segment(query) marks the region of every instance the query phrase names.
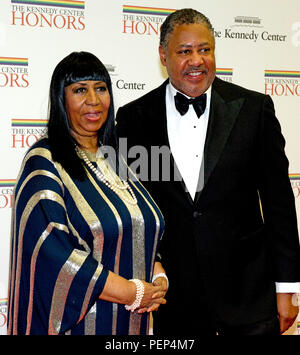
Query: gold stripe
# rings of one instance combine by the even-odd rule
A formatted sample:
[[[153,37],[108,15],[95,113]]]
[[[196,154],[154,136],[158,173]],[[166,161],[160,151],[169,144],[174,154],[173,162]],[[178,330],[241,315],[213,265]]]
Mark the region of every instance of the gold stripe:
[[[104,235],[102,226],[100,221],[97,216],[82,195],[70,177],[61,166],[60,164],[56,164],[56,167],[63,181],[70,193],[79,211],[88,224],[90,228],[92,234],[94,238],[93,241],[93,257],[101,264],[103,249],[104,239]],[[85,331],[89,334],[95,334],[96,316],[96,304],[95,307],[93,306],[85,317]],[[86,306],[89,300],[86,294],[83,308],[81,311],[81,315],[85,312]],[[88,178],[92,181],[91,177]]]
[[[131,205],[124,201],[131,216],[132,224],[132,253],[133,273],[132,278],[136,278],[138,279],[145,280],[145,270],[146,266],[145,259],[145,226],[143,216],[138,205]],[[136,335],[140,334],[140,328],[142,315],[136,312],[130,313],[129,330],[129,335]]]
[[[132,261],[133,267],[132,274],[132,278],[137,278],[145,281],[145,271],[146,267],[145,256],[145,224],[142,212],[137,204],[135,205],[129,204],[125,198],[130,198],[131,196],[127,189],[125,190],[116,189],[115,192],[124,203],[131,217],[132,231]],[[131,313],[130,317],[129,326],[129,334],[136,335],[140,334],[140,330],[141,320],[142,315],[137,313]],[[119,178],[111,167],[108,165],[111,175],[114,176],[115,180],[119,179]],[[114,312],[117,308],[115,305]],[[98,163],[102,162],[100,159]]]
[[[116,189],[115,192],[124,203],[131,217],[132,225],[132,251],[133,273],[132,277],[141,279],[145,281],[145,269],[146,265],[145,260],[145,226],[143,216],[140,209],[137,205],[132,205],[126,202],[126,201],[123,197],[130,197],[130,193],[126,190],[122,190]],[[129,334],[139,334],[140,332],[141,315],[136,313],[130,315]],[[113,335],[116,330],[117,305],[113,305]],[[109,169],[109,173],[116,179],[118,178],[113,169],[109,165],[105,166]],[[119,265],[119,255],[116,255],[116,259],[115,267],[114,271],[118,271]],[[105,199],[114,211],[116,217],[116,210],[107,199],[105,196]],[[95,182],[87,170],[89,178],[95,186]],[[99,157],[96,161],[98,165],[103,161]],[[120,247],[122,242],[119,238],[118,242]],[[104,196],[102,190],[100,193]]]
[[[145,202],[146,202],[153,214],[155,218],[156,224],[156,232],[153,247],[152,259],[151,262],[150,279],[152,278],[153,270],[155,259],[156,251],[158,240],[160,228],[160,221],[158,216],[155,210],[149,201],[145,196],[140,189],[133,180],[129,179],[135,188],[143,198]],[[133,333],[139,334],[138,332],[141,328],[137,329],[135,328],[137,327],[133,325],[138,323],[138,319],[133,315],[136,313],[132,313],[130,319],[130,324],[132,324],[132,329],[130,330],[130,334]],[[147,331],[145,332],[149,333],[149,314],[147,314]],[[156,206],[160,212],[159,208],[148,192],[149,197]],[[135,173],[131,172],[137,181],[138,181],[138,178],[133,174]],[[145,191],[147,191],[140,181],[138,182],[144,187]],[[141,317],[140,320],[141,322]]]
[[[12,247],[11,260],[11,266],[12,264],[11,271],[15,270],[16,254],[15,250],[16,248],[16,237],[15,233],[16,229],[16,207],[18,203],[19,198],[22,192],[24,187],[30,179],[37,175],[41,175],[46,176],[55,180],[60,186],[63,191],[63,186],[61,182],[56,175],[50,172],[43,170],[36,170],[29,174],[25,179],[19,189],[16,197],[14,192],[14,200],[12,212],[11,232],[12,236],[11,249]],[[13,286],[15,282],[15,275],[10,271],[9,281],[10,287],[10,299],[12,299],[13,291],[14,287]],[[24,168],[24,166],[28,159],[27,155],[24,160],[22,165],[22,169],[20,170],[19,177],[21,176],[21,173]],[[11,322],[8,328],[11,333]],[[10,313],[12,308],[12,303],[10,303]],[[29,157],[34,155],[30,152]],[[36,148],[34,151],[36,152]],[[17,287],[20,285],[16,285]]]
[[[19,235],[18,241],[17,260],[16,273],[15,288],[14,311],[13,319],[14,321],[14,325],[13,334],[17,334],[17,328],[19,297],[19,287],[21,274],[22,264],[23,239],[25,228],[29,217],[33,209],[40,200],[45,199],[49,199],[53,201],[57,202],[63,205],[64,203],[61,197],[56,193],[52,191],[48,190],[42,190],[37,192],[30,198],[25,207],[22,215],[20,220]]]
[[[39,155],[49,160],[50,162],[55,168],[57,171],[57,165],[52,161],[52,157],[51,153],[48,149],[42,148],[36,148],[32,150],[28,153],[28,154],[24,160],[23,165],[24,166],[26,162],[30,157],[35,155]],[[90,249],[88,245],[80,236],[70,221],[67,214],[68,224],[68,225],[72,232],[74,236],[78,239],[78,243],[84,247],[86,251],[90,252]],[[36,170],[42,175],[50,177],[48,178],[53,178],[60,186],[62,190],[63,196],[64,194],[64,186],[61,180],[54,174],[53,173],[46,170]],[[33,171],[29,176],[33,175],[31,176],[37,175]],[[19,192],[21,189],[20,187]],[[61,167],[60,164],[59,167]]]
[[[32,156],[39,155],[47,159],[53,163],[51,159],[51,154],[49,150],[44,148],[36,148],[31,150],[25,155],[25,156],[22,162],[19,173],[17,177],[15,187],[13,188],[16,188],[18,182],[23,172],[24,167],[27,162]]]
[[[70,287],[74,278],[81,267],[85,261],[88,255],[86,252],[76,249],[74,249],[69,257],[61,269],[58,276],[55,286],[52,298],[49,320],[49,324],[48,335],[55,335],[60,332],[62,320],[64,312],[66,301]]]
[[[130,168],[128,166],[128,170],[130,170],[130,174],[135,177],[135,181],[138,181],[141,186],[143,186],[143,187],[148,194],[149,197],[153,203],[157,208],[160,212],[163,218],[163,215],[159,207],[148,191],[138,178]],[[130,179],[130,180],[135,187],[140,191],[140,190],[136,185],[132,179]],[[148,203],[150,202],[146,199],[145,198],[143,193],[141,191],[140,193]],[[123,157],[124,163],[125,161]]]
[[[93,252],[93,257],[99,262],[101,262],[103,249],[104,238],[102,226],[100,221],[97,216],[94,212],[81,193],[65,170],[63,169],[61,165],[57,163],[56,167],[63,182],[69,191],[79,211],[88,224],[90,228],[92,234],[94,238],[93,245],[94,245]]]
[[[29,180],[35,176],[39,175],[46,176],[53,179],[54,180],[59,184],[62,190],[62,191],[64,195],[64,186],[61,180],[54,174],[53,173],[46,170],[36,170],[29,174],[24,181],[20,187],[16,201],[16,205],[18,202],[18,200],[24,187]],[[83,246],[85,250],[90,252],[90,249],[87,243],[80,236],[70,221],[66,210],[65,205],[63,205],[64,208],[66,212],[68,223],[69,228],[70,228],[73,234],[77,239],[79,244]]]
[[[26,336],[30,333],[32,317],[33,301],[33,293],[35,277],[35,270],[37,257],[40,249],[43,243],[50,234],[54,228],[64,231],[67,233],[69,232],[67,227],[65,225],[52,222],[47,226],[47,227],[40,237],[34,249],[31,260],[30,273],[30,289],[29,302],[27,314],[27,323]]]
[[[154,266],[155,259],[157,246],[160,228],[160,221],[158,216],[155,210],[149,201],[141,191],[137,185],[132,181],[131,181],[134,186],[136,190],[138,190],[140,194],[143,198],[152,212],[155,218],[156,224],[156,232],[154,241],[152,259],[151,264],[150,279],[152,279],[152,275]],[[155,202],[149,194],[149,195],[151,199],[157,207],[159,209]]]
[[[100,264],[95,271],[94,275],[90,281],[88,288],[82,308],[81,313],[81,317],[79,321],[85,316],[88,304],[91,297],[92,292],[99,277],[104,267]],[[88,334],[95,335],[96,333],[96,317],[97,301],[92,307],[89,313],[88,319],[85,319],[85,334],[88,335]]]
[[[132,277],[140,279],[145,280],[146,263],[145,260],[145,224],[142,213],[138,205],[132,205],[126,202],[126,200],[122,198],[125,193],[127,198],[130,197],[128,190],[116,190],[116,192],[123,201],[129,212],[131,216],[132,224],[132,250],[133,272]],[[142,315],[135,312],[130,314],[129,329],[129,334],[134,335],[140,334],[140,331]],[[139,188],[131,181],[140,195],[141,195],[146,202],[150,208],[155,217],[156,223],[156,233],[155,238],[154,245],[156,248],[160,225],[158,217],[155,211],[149,202],[143,194]],[[153,251],[152,262],[151,264],[153,269],[154,260],[155,256],[155,251]],[[111,173],[115,174],[113,170]]]
[[[157,244],[158,242],[158,236],[160,228],[160,221],[156,212],[152,205],[151,205],[149,201],[136,185],[133,180],[130,180],[135,187],[137,189],[148,205],[153,213],[155,217],[156,223],[156,227],[155,244],[153,250],[152,261],[150,278],[152,278],[152,274],[155,260]],[[160,213],[164,221],[164,217],[159,207],[152,197],[151,195],[141,182],[138,179],[134,172],[130,170],[129,166],[128,168],[130,171],[130,173],[134,176],[136,181],[139,181],[139,183],[145,190],[148,194],[149,197]]]
[[[87,169],[86,168],[86,172],[89,179],[93,185],[94,187],[104,200],[112,211],[114,215],[117,222],[119,232],[118,236],[116,252],[115,258],[114,269],[114,273],[119,274],[119,268],[120,258],[121,248],[123,236],[123,228],[122,221],[118,212],[115,207],[107,197],[96,182]],[[114,303],[113,302],[112,308],[113,306],[112,323],[112,335],[116,335],[117,326],[118,304]]]
[[[142,314],[140,314],[135,311],[136,312],[130,312],[129,329],[129,335],[140,335],[141,322],[142,318]],[[147,313],[147,317],[149,317],[149,313]]]
[[[14,332],[16,335],[17,329],[18,308],[19,294],[19,282],[21,271],[21,265],[20,263],[23,245],[23,239],[24,229],[30,214],[30,212],[27,207],[29,203],[23,211],[27,211],[26,217],[24,220],[24,212],[20,221],[20,228],[21,234],[17,252],[11,252],[12,264],[12,268],[10,271],[10,299],[12,300],[13,290],[14,289],[13,285],[15,284],[15,298],[14,302],[15,306],[13,320],[14,318]],[[50,171],[36,170],[26,177],[26,178],[18,190],[18,195],[16,201],[13,206],[13,210],[12,229],[13,234],[12,241],[12,250],[16,249],[15,242],[16,244],[15,223],[13,225],[13,219],[16,223],[16,208],[19,197],[26,183],[33,177],[40,174],[54,179],[60,186],[64,193],[64,186],[58,177]],[[51,160],[51,154],[49,150],[42,148],[37,148],[30,151],[24,158],[17,181],[18,181],[22,174],[25,165],[29,158],[35,155],[40,155],[49,160],[53,164]],[[81,239],[78,233],[72,225],[67,215],[68,224],[74,235],[78,240],[81,245],[83,245],[87,252],[90,252],[90,249],[85,241]],[[101,273],[102,269],[102,264],[95,272],[93,279],[90,282],[88,293],[91,294],[96,281],[95,277]],[[11,270],[15,270],[15,260],[17,254],[18,256],[18,264],[16,272],[17,276],[17,281],[14,280],[14,275]],[[31,319],[32,313],[32,304],[28,311],[28,319]],[[83,308],[88,304],[89,300],[88,294],[87,293],[84,303]],[[8,326],[8,332],[11,333],[12,321]],[[10,313],[12,313],[12,302],[10,302]],[[29,333],[31,325],[27,325]],[[51,195],[51,190],[46,193]],[[65,203],[61,200],[63,207]],[[45,191],[43,192],[38,193],[42,195]],[[33,201],[33,197],[29,201]],[[31,273],[31,278],[34,276]],[[60,199],[59,195],[56,196]],[[48,198],[45,195],[44,198]],[[31,209],[32,211],[34,204]],[[57,194],[53,192],[53,194]],[[37,196],[37,194],[33,195]]]
[[[14,285],[19,288],[19,284],[15,285],[15,277],[14,273],[15,267],[15,258],[17,253],[16,248],[16,237],[15,232],[16,214],[16,210],[17,202],[15,201],[13,204],[12,212],[11,233],[12,237],[11,248],[12,249],[10,262],[11,264],[9,279],[10,290],[9,295],[11,301],[12,299],[13,295]],[[44,157],[49,160],[51,160],[51,155],[50,151],[44,148],[35,148],[28,152],[24,158],[22,162],[20,170],[16,180],[16,183],[14,189],[14,200],[16,200],[15,194],[17,185],[22,174],[23,173],[24,167],[27,162],[32,156],[39,155]],[[11,334],[11,321],[8,326],[8,333]],[[12,309],[12,302],[10,302],[9,312],[11,315]],[[21,191],[25,185],[23,183],[19,191],[19,196]],[[45,175],[49,176],[54,175],[47,171]],[[29,175],[33,176],[34,172]],[[57,179],[56,175],[54,179]],[[61,183],[58,181],[61,186],[62,187]],[[27,182],[27,177],[26,180]]]
[[[18,191],[18,193],[15,197],[16,201],[16,206],[18,202],[21,194],[25,185],[29,182],[28,181],[34,177],[39,175],[44,176],[51,178],[57,182],[60,186],[62,190],[62,192],[64,192],[64,188],[62,183],[61,181],[56,175],[49,171],[45,170],[36,170],[32,172],[25,178]]]
[[[97,303],[95,303],[86,315],[84,320],[85,332],[84,334],[87,335],[95,335],[96,333],[96,321],[97,307]]]

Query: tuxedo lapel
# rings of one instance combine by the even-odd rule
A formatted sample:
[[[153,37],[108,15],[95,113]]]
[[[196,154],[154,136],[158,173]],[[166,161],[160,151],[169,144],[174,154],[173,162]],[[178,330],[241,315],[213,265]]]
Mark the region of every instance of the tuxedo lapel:
[[[155,132],[152,133],[156,135],[155,141],[155,145],[162,146],[167,146],[170,151],[170,159],[171,181],[176,181],[180,182],[180,186],[189,203],[193,204],[194,202],[189,193],[175,161],[170,148],[170,144],[168,134],[167,122],[166,105],[166,87],[169,81],[169,78],[155,91],[153,97],[153,103],[149,111],[152,118],[154,125]],[[152,144],[153,146],[153,140],[151,140]]]
[[[212,87],[212,93],[210,107],[210,113],[205,145],[204,150],[204,155],[199,177],[198,190],[194,200],[193,200],[188,192],[171,153],[171,168],[175,172],[176,180],[181,180],[181,186],[188,199],[191,204],[197,203],[202,191],[206,184],[220,157],[242,105],[244,100],[243,98],[230,98],[224,88],[221,80],[216,78]],[[156,90],[155,96],[153,96],[153,105],[149,109],[153,125],[154,123],[156,137],[155,141],[157,145],[161,146],[165,145],[170,148],[168,136],[165,99],[167,80]]]
[[[197,202],[201,194],[202,189],[204,188],[221,155],[236,119],[239,113],[244,100],[243,98],[233,99],[225,99],[222,90],[222,82],[216,78],[212,88],[212,94],[211,98],[209,122],[208,126],[204,151],[204,162],[202,162],[202,169],[204,164],[204,173],[202,179],[199,176],[198,191],[195,199],[195,203]]]
[[[151,99],[151,105],[147,106],[148,111],[148,115],[147,119],[150,124],[149,128],[152,132],[151,137],[151,145],[166,146],[170,147],[168,137],[167,127],[166,106],[165,101],[166,91],[166,87],[168,83],[167,79],[161,86],[154,90]],[[149,132],[146,133],[149,134]]]

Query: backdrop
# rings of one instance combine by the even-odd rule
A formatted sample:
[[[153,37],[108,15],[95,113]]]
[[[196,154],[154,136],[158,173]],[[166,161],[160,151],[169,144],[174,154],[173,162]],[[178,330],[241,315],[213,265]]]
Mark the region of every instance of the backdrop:
[[[195,8],[208,16],[214,26],[216,42],[217,75],[223,79],[271,95],[286,141],[286,150],[290,163],[290,178],[296,200],[298,217],[300,222],[300,168],[299,145],[300,109],[300,0],[253,0],[249,1],[229,0],[223,2],[216,0],[205,1],[193,0],[115,0],[111,1],[97,0],[1,0],[0,7],[0,98],[1,102],[0,157],[0,223],[1,227],[0,244],[0,334],[6,334],[6,313],[11,209],[13,188],[24,153],[44,132],[47,120],[49,81],[54,68],[61,59],[73,51],[87,50],[97,55],[106,66],[111,74],[116,108],[144,94],[159,85],[166,77],[166,73],[160,64],[158,53],[159,29],[166,16],[176,9],[187,7]],[[298,319],[289,333],[300,334],[300,323]]]

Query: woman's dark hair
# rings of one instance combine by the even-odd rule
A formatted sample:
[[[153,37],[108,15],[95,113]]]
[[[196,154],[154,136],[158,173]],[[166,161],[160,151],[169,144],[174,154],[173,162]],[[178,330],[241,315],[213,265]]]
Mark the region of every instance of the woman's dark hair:
[[[65,104],[65,87],[76,82],[86,80],[95,80],[105,82],[110,95],[110,105],[106,122],[101,128],[98,133],[98,139],[103,145],[111,147],[118,151],[114,117],[114,107],[111,80],[108,71],[99,59],[94,55],[88,52],[73,52],[58,63],[54,70],[50,85],[50,103],[48,126],[48,140],[53,160],[61,164],[64,169],[73,177],[81,180],[85,179],[86,175],[82,164],[75,150],[76,140],[71,136],[70,126]]]

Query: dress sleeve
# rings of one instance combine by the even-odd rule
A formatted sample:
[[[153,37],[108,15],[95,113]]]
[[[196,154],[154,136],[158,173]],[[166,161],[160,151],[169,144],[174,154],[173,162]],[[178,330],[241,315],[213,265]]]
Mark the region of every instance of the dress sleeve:
[[[54,165],[50,158],[48,149],[36,148],[28,153],[23,163],[15,189],[15,199],[12,214],[12,230],[8,324],[8,334],[57,334],[64,333],[80,322],[99,297],[104,287],[109,272],[103,268],[101,263],[94,258],[91,251],[80,235],[76,234],[69,220],[68,213],[64,199],[65,195],[64,186]]]

